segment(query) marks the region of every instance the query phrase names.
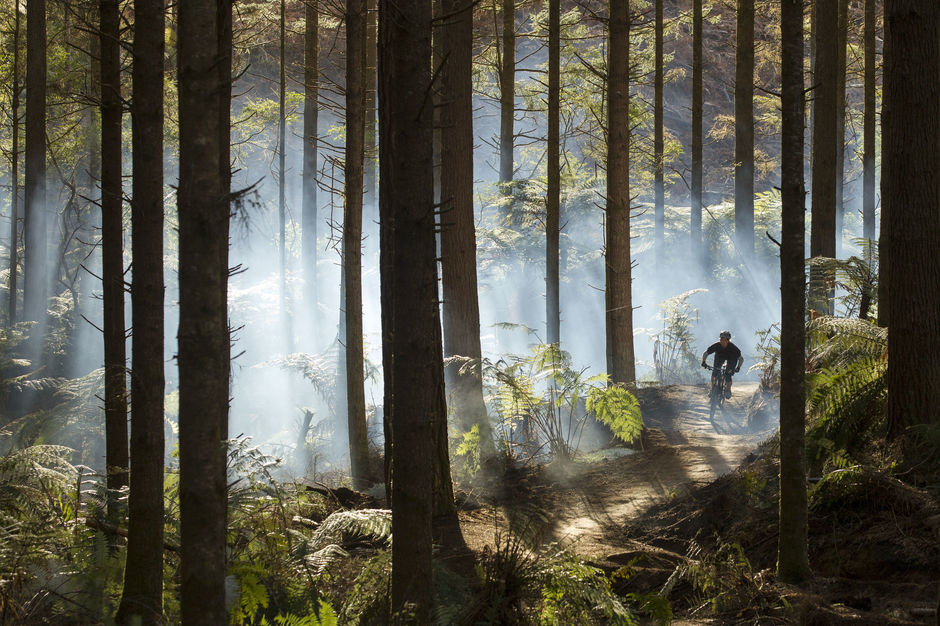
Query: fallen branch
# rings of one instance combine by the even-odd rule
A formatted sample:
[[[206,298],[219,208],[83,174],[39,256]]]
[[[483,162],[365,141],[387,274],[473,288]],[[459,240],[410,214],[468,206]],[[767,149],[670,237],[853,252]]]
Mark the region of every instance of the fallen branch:
[[[91,517],[85,517],[85,525],[90,528],[104,532],[108,534],[120,536],[128,538],[128,530],[111,523]],[[164,549],[172,552],[179,553],[181,548],[170,543],[164,542]]]

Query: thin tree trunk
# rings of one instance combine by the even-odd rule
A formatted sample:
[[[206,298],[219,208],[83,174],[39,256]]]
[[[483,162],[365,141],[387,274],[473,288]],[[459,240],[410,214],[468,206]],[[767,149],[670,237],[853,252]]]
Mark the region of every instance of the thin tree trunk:
[[[179,79],[180,177],[178,194],[180,253],[180,302],[179,347],[180,400],[181,614],[183,624],[224,624],[230,619],[225,605],[227,489],[226,476],[226,446],[229,398],[230,342],[227,311],[228,248],[231,182],[229,156],[231,73],[231,0],[188,0],[179,6]]]
[[[105,373],[105,414],[107,485],[110,494],[127,485],[129,460],[127,422],[126,345],[124,308],[123,213],[122,168],[122,115],[120,53],[120,19],[118,0],[102,0],[99,5],[101,54],[101,133],[102,175],[101,182],[103,311]],[[115,501],[109,499],[108,506],[109,517],[115,520],[118,514]]]
[[[352,480],[355,487],[362,488],[368,483],[368,446],[365,411],[362,303],[362,221],[364,138],[364,104],[363,79],[365,59],[366,15],[365,0],[346,0],[346,143],[345,166],[345,204],[343,234],[346,332],[345,337],[348,430]]]
[[[753,256],[754,246],[754,126],[753,103],[754,65],[754,0],[737,0],[735,99],[735,246],[745,262]]]
[[[24,320],[40,322],[31,330],[32,356],[37,358],[41,352],[43,329],[46,315],[47,283],[47,254],[46,157],[46,43],[45,0],[31,0],[27,5],[26,111],[25,130],[25,201],[24,224],[25,237],[24,256]]]
[[[302,249],[304,285],[304,307],[308,317],[307,323],[313,328],[313,345],[316,345],[316,334],[319,330],[318,317],[317,278],[317,187],[318,131],[319,16],[317,0],[306,0],[305,11],[304,119],[302,222]]]
[[[781,360],[780,429],[781,451],[778,560],[777,567],[779,577],[786,582],[799,583],[809,578],[808,552],[807,489],[805,475],[805,344],[804,183],[803,156],[805,103],[803,92],[803,8],[801,0],[781,0],[782,128],[782,181],[781,310]]]
[[[835,206],[835,256],[840,255],[842,246],[844,215],[845,141],[846,91],[846,57],[848,0],[838,0],[837,29],[836,37],[837,43],[836,128],[836,164],[835,173],[836,177],[835,188],[836,195]]]
[[[864,0],[864,57],[865,61],[864,78],[863,156],[863,237],[872,241],[876,238],[875,226],[875,175],[876,171],[875,140],[876,100],[875,33],[876,25],[875,0]]]
[[[513,148],[514,144],[515,81],[515,0],[502,0],[502,40],[500,74],[500,148],[499,181],[504,193],[508,195],[512,192],[509,184],[513,180],[514,170]]]
[[[610,10],[608,66],[608,127],[605,296],[608,373],[613,383],[635,384],[635,371],[632,316],[630,233],[630,193],[629,170],[630,133],[629,120],[629,0],[611,0]]]
[[[655,0],[654,69],[654,203],[654,241],[655,255],[657,267],[662,267],[665,253],[664,231],[665,227],[664,186],[664,150],[663,105],[664,74],[663,61],[663,0]]]
[[[560,139],[559,135],[560,99],[560,0],[548,0],[549,8],[548,92],[547,173],[546,217],[546,298],[547,342],[551,344],[560,344],[559,260],[560,196]]]
[[[703,27],[702,0],[693,0],[693,53],[692,76],[692,122],[691,157],[692,164],[691,179],[691,214],[690,218],[692,265],[704,267],[704,258],[702,246],[703,171]]]
[[[441,195],[443,202],[441,237],[441,259],[443,344],[445,357],[462,356],[479,363],[482,356],[480,330],[473,195],[473,137],[472,70],[473,20],[471,7],[461,0],[444,0],[441,11],[451,17],[439,27],[435,36],[446,59],[441,70],[442,95],[441,120]],[[458,432],[462,434],[477,426],[480,437],[481,452],[486,465],[490,465],[496,454],[483,394],[482,381],[479,372],[460,374],[461,364],[454,363],[445,368],[445,384]],[[437,514],[453,508],[453,500],[444,498],[435,509]],[[442,440],[446,443],[446,432],[436,438],[438,449]],[[450,474],[441,471],[442,480],[450,480]]]
[[[138,617],[143,624],[162,624],[164,517],[164,371],[163,176],[164,0],[134,0],[135,25],[133,49],[133,95],[132,99],[133,169],[132,225],[133,278],[131,297],[133,337],[131,389],[132,412],[131,435],[131,464],[127,555],[123,591],[116,619],[119,624],[130,624]]]
[[[393,533],[392,610],[401,615],[408,610],[411,623],[429,624],[433,589],[431,561],[432,467],[431,432],[434,424],[445,420],[441,334],[438,300],[432,166],[432,113],[427,101],[431,88],[431,3],[394,3],[390,0],[379,0],[379,46],[382,53],[379,63],[380,139],[380,195],[383,352],[385,379],[385,415],[392,428],[392,527]]]
[[[278,130],[278,207],[279,229],[279,264],[280,272],[279,295],[279,307],[282,329],[284,336],[284,350],[289,353],[293,351],[293,336],[291,318],[287,302],[287,267],[286,216],[286,91],[287,86],[285,52],[286,48],[286,0],[281,0],[279,28],[280,37],[279,48],[279,107]]]
[[[12,122],[11,137],[11,217],[10,230],[9,275],[8,325],[12,327],[17,321],[17,292],[18,252],[19,238],[18,234],[19,186],[19,142],[20,126],[19,119],[20,79],[19,71],[20,23],[20,1],[16,0],[14,8],[13,59],[11,105],[11,118]]]
[[[838,51],[837,38],[832,36],[838,25],[838,12],[836,0],[816,4],[816,27],[814,35],[816,52],[813,98],[812,163],[812,207],[810,253],[812,257],[835,257],[837,138],[837,87]],[[812,269],[810,275],[809,308],[819,313],[830,313],[830,286],[831,278],[818,269]]]
[[[889,329],[887,382],[889,437],[896,438],[906,437],[908,428],[920,424],[940,425],[940,387],[935,383],[940,377],[940,260],[936,248],[940,235],[940,186],[935,175],[940,169],[940,113],[940,7],[936,2],[919,0],[885,0],[884,75],[882,118],[882,200],[883,204],[881,257],[888,267],[889,295],[887,302]]]
[[[375,232],[375,225],[378,219],[377,170],[376,140],[377,136],[376,107],[377,17],[378,19],[376,0],[366,0],[366,20],[364,82],[365,114],[364,177],[364,229],[370,233]],[[367,245],[371,251],[376,251],[375,244]],[[374,241],[370,236],[366,241]]]

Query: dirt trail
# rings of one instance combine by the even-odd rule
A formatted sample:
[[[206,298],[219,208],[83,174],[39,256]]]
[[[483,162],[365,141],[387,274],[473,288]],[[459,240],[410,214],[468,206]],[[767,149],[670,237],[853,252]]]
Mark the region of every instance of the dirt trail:
[[[641,401],[648,434],[644,449],[632,454],[616,456],[616,451],[627,452],[623,449],[612,449],[602,458],[589,462],[576,463],[562,475],[549,468],[540,481],[521,476],[518,484],[509,487],[520,511],[530,504],[531,515],[518,514],[512,519],[494,520],[492,512],[471,511],[461,514],[461,528],[469,546],[474,550],[482,548],[481,542],[492,545],[494,529],[506,523],[516,531],[529,530],[537,521],[530,518],[541,516],[543,524],[539,531],[541,541],[558,541],[593,561],[620,565],[628,560],[632,550],[622,536],[622,528],[653,504],[680,492],[691,484],[707,482],[736,468],[769,432],[747,433],[745,407],[757,388],[757,383],[735,383],[733,398],[726,402],[724,415],[716,415],[714,424],[709,420],[708,401],[704,387],[676,386],[641,391]]]

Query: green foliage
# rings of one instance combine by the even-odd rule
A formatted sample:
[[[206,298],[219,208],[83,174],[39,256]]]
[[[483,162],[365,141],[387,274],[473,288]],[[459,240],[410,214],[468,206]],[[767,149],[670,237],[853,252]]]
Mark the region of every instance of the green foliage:
[[[780,323],[774,323],[769,328],[756,331],[758,341],[754,352],[758,355],[758,361],[750,367],[748,371],[759,371],[761,389],[765,391],[778,391],[780,386],[780,369],[779,365],[780,351]]]
[[[296,531],[291,531],[296,540],[290,555],[295,562],[302,563],[317,577],[321,576],[329,564],[341,557],[350,556],[343,546],[365,540],[382,547],[390,547],[391,539],[391,511],[384,509],[364,509],[335,512],[323,521],[309,538]]]
[[[846,259],[838,259],[827,257],[816,257],[806,261],[811,269],[811,276],[815,281],[824,280],[826,285],[810,283],[810,293],[814,293],[814,288],[821,291],[824,286],[835,287],[836,291],[835,301],[837,314],[842,317],[861,317],[865,319],[877,319],[878,295],[879,255],[877,242],[866,239],[857,239],[853,241],[859,248],[860,254],[851,256]]]
[[[695,339],[693,328],[698,319],[698,310],[691,307],[689,300],[695,294],[708,292],[700,288],[690,290],[669,298],[658,305],[662,326],[660,330],[645,329],[646,334],[653,340],[653,365],[658,380],[665,384],[698,384],[702,382],[698,358],[692,349]]]
[[[570,355],[554,344],[538,344],[532,348],[531,356],[508,356],[494,363],[485,359],[482,365],[484,380],[488,387],[500,418],[496,430],[510,448],[518,443],[529,456],[537,455],[545,445],[553,458],[565,460],[573,458],[578,449],[588,416],[592,409],[587,408],[588,401],[603,414],[599,419],[618,429],[626,437],[643,428],[638,403],[626,390],[613,387],[608,392],[606,376],[586,377],[585,372],[572,369]]]
[[[885,413],[887,358],[886,348],[887,330],[864,320],[822,317],[811,321],[807,327],[807,336],[810,349],[808,359],[815,370],[807,376],[808,391],[807,400],[809,427],[807,435],[807,457],[814,472],[822,471],[828,465],[839,467],[847,465],[869,446],[873,437],[883,433]]]
[[[594,414],[597,420],[607,425],[615,436],[625,443],[630,444],[638,440],[642,433],[643,427],[642,416],[639,403],[636,397],[623,386],[614,385],[603,387],[593,387],[589,390],[586,402],[587,411]]]

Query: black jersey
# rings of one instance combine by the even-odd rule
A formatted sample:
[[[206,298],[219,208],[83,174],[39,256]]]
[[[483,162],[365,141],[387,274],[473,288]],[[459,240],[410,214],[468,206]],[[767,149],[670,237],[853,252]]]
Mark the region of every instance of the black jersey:
[[[729,369],[733,369],[737,364],[738,360],[741,356],[741,351],[736,345],[729,341],[727,347],[722,347],[721,343],[717,342],[708,347],[705,354],[706,356],[713,353],[715,354],[714,365],[716,369],[720,368],[723,363],[727,362]]]

